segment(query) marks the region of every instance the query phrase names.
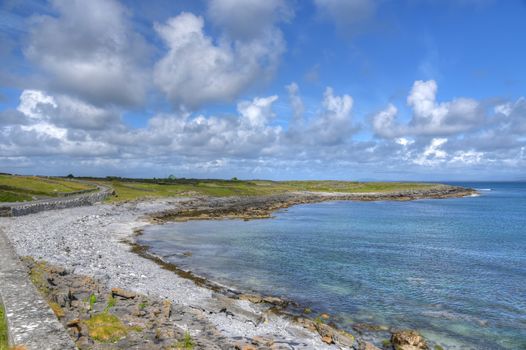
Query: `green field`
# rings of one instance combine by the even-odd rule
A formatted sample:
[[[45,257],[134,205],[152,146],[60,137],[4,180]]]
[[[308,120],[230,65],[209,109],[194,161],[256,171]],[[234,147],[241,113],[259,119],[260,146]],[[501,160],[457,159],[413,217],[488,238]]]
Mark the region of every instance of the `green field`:
[[[0,350],[8,350],[8,332],[5,311],[3,304],[0,301]]]
[[[29,201],[34,199],[52,197],[56,197],[68,194],[74,192],[95,189],[95,186],[77,182],[62,178],[50,177],[22,176],[4,175],[0,175],[0,202],[14,202]]]
[[[55,197],[69,192],[90,189],[89,183],[93,184],[92,189],[98,184],[110,187],[115,191],[115,196],[110,197],[107,201],[116,202],[150,198],[171,197],[187,197],[199,195],[214,196],[252,196],[278,194],[294,191],[331,192],[353,193],[362,192],[386,192],[427,188],[436,185],[421,183],[389,182],[316,181],[277,181],[255,180],[251,181],[235,180],[203,179],[136,179],[114,178],[82,178],[82,183],[63,178],[49,177],[19,176],[0,175],[0,201],[5,202],[22,201],[42,197]]]
[[[416,183],[384,182],[370,182],[326,181],[275,181],[255,180],[251,181],[227,180],[206,180],[188,179],[168,180],[164,179],[156,180],[141,180],[118,179],[114,180],[91,180],[97,183],[112,187],[117,195],[109,199],[114,202],[147,198],[172,197],[170,196],[185,197],[199,195],[216,196],[220,197],[229,196],[252,196],[276,194],[294,191],[335,192],[349,193],[366,192],[386,192],[427,188],[434,184]]]

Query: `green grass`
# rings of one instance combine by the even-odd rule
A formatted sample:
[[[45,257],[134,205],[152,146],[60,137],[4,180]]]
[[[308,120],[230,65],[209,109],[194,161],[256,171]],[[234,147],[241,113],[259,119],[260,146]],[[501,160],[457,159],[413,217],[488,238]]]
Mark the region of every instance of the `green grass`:
[[[183,350],[190,350],[194,349],[194,343],[189,332],[185,332],[183,339],[177,342],[172,348]]]
[[[33,197],[29,195],[22,193],[8,191],[0,189],[0,202],[18,202],[29,201],[33,199]]]
[[[385,193],[393,191],[412,190],[427,188],[436,185],[421,183],[391,182],[362,182],[340,181],[277,181],[255,180],[250,181],[236,180],[202,179],[135,179],[113,178],[84,178],[83,180],[93,183],[93,186],[63,178],[0,175],[0,202],[24,201],[40,197],[51,197],[70,192],[89,189],[98,184],[109,186],[115,190],[116,195],[109,198],[109,202],[118,202],[150,198],[173,197],[187,197],[201,195],[221,197],[230,196],[246,196],[269,195],[295,191],[358,193],[380,192]]]
[[[380,192],[385,193],[397,191],[422,189],[434,186],[435,184],[395,182],[366,182],[328,181],[275,181],[255,180],[251,181],[231,180],[208,180],[184,179],[168,181],[160,180],[121,180],[92,180],[98,183],[111,187],[116,191],[116,196],[109,198],[109,202],[117,202],[149,198],[172,197],[185,197],[201,195],[221,197],[230,196],[248,196],[269,195],[295,191],[329,192],[352,193],[362,193]]]
[[[94,339],[99,342],[106,343],[111,343],[116,342],[126,336],[129,330],[117,316],[104,312],[96,315],[93,315],[90,319],[85,322],[88,327],[88,331],[90,336]]]
[[[17,202],[30,200],[43,197],[54,197],[78,191],[94,189],[94,186],[89,185],[73,181],[67,179],[52,177],[20,176],[4,175],[0,175],[0,202]]]
[[[8,341],[8,336],[7,321],[3,304],[0,301],[0,350],[8,350],[9,346]]]

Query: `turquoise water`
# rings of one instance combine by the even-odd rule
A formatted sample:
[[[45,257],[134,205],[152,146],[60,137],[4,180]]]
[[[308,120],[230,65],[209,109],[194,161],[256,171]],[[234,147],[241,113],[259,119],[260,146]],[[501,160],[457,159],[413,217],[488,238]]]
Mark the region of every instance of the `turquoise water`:
[[[450,349],[526,349],[526,183],[467,183],[463,185],[492,191],[480,191],[481,196],[455,199],[423,200],[408,202],[332,202],[296,206],[277,212],[274,219],[249,221],[233,220],[174,223],[148,227],[139,241],[179,266],[240,289],[288,297],[317,312],[329,312],[340,327],[350,329],[358,323],[415,328],[420,330],[430,339]],[[188,258],[181,253],[193,252]]]

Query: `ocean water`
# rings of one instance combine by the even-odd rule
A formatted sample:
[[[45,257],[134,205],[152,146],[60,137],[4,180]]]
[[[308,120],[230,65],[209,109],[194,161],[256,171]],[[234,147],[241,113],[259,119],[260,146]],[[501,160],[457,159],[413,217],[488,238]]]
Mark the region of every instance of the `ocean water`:
[[[449,349],[526,349],[526,183],[461,183],[466,186],[481,189],[479,197],[403,202],[330,202],[296,206],[276,212],[273,219],[245,221],[240,220],[196,221],[149,226],[138,241],[178,266],[241,290],[288,297],[317,312],[328,312],[340,327],[351,329],[356,324],[385,325],[418,329],[429,339]]]

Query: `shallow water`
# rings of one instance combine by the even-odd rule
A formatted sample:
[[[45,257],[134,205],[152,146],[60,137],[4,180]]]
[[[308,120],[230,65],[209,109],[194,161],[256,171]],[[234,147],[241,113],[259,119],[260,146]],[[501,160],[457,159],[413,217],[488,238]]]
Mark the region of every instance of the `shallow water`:
[[[355,323],[364,323],[421,329],[425,336],[448,348],[457,349],[526,349],[526,183],[467,183],[462,185],[483,189],[478,197],[403,202],[331,202],[296,206],[277,212],[274,219],[249,221],[233,220],[174,223],[148,227],[138,241],[176,264],[217,281],[242,289],[291,298],[318,312],[327,312],[334,316],[340,327],[349,328]],[[182,254],[189,251],[193,254],[188,257]]]

